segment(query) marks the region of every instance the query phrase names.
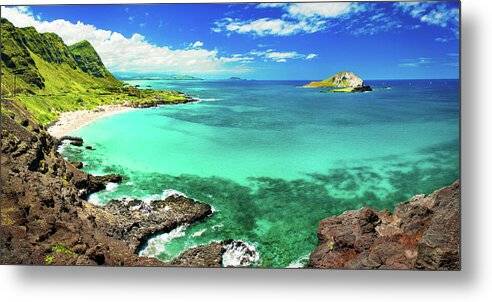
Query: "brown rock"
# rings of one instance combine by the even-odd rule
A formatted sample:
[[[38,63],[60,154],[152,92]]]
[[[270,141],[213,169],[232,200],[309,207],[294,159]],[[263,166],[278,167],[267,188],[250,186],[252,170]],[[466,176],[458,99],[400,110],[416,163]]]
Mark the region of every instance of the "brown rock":
[[[200,267],[221,267],[222,263],[222,256],[225,250],[224,243],[220,242],[216,242],[207,245],[195,247],[184,252],[170,263],[173,266]]]
[[[349,211],[337,216],[328,218],[320,222],[318,233],[319,244],[310,256],[309,266],[315,268],[380,269],[412,269],[435,270],[460,270],[460,217],[459,213],[460,199],[460,183],[457,181],[451,185],[436,191],[428,196],[420,195],[414,197],[408,201],[397,206],[393,215],[386,211],[378,212],[366,208],[356,211]]]

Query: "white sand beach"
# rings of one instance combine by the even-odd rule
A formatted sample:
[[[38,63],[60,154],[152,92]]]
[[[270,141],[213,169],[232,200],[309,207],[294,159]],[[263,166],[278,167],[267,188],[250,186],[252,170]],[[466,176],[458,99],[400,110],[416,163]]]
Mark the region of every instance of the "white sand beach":
[[[129,111],[134,109],[134,108],[122,105],[104,105],[92,110],[84,110],[69,112],[65,112],[61,114],[59,120],[54,124],[48,128],[48,133],[57,138],[67,135],[101,118],[107,117],[113,115]]]

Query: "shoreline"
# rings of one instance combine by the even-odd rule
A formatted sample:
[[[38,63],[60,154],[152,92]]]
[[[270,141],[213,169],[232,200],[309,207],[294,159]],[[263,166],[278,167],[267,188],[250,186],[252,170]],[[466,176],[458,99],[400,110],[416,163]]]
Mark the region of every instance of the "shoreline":
[[[94,109],[90,110],[82,110],[66,112],[61,113],[59,119],[55,123],[48,127],[47,132],[52,136],[58,139],[71,133],[100,119],[137,109],[133,107],[122,105],[101,105]]]

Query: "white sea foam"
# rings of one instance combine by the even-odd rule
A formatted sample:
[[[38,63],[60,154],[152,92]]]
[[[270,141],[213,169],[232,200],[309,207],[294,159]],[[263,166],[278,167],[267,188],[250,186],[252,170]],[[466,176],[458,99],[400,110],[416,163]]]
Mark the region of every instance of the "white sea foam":
[[[164,200],[168,198],[169,197],[176,197],[180,196],[187,197],[187,195],[179,191],[172,189],[166,189],[160,194],[154,194],[148,195],[140,199],[144,202],[149,204],[154,201],[159,200]]]
[[[222,265],[225,267],[244,267],[253,265],[259,261],[260,256],[254,245],[241,241],[234,241],[225,246],[225,251],[222,256]]]
[[[191,236],[192,237],[200,237],[207,229],[205,228],[203,229],[202,229],[193,233]]]
[[[70,141],[68,140],[64,140],[64,142],[63,140],[59,146],[58,145],[57,152],[60,154],[62,154],[65,149],[70,143]]]
[[[187,197],[186,194],[183,193],[179,191],[172,189],[165,189],[160,196],[161,199],[164,200],[169,197],[173,196],[174,197],[180,196],[185,197]]]
[[[296,260],[290,263],[286,268],[304,268],[307,264],[309,260],[309,254],[304,256],[303,256]]]
[[[218,98],[198,98],[196,99],[200,102],[212,102],[219,101],[222,99]]]
[[[151,203],[153,201],[157,200],[161,200],[161,195],[157,194],[151,194],[153,195],[149,195],[142,198],[142,201],[147,203]]]
[[[92,193],[94,194],[90,194],[87,201],[92,204],[97,205],[102,205],[101,201],[98,195],[96,194],[98,193]]]
[[[105,187],[106,191],[111,192],[115,191],[117,189],[118,185],[117,183],[109,182],[108,182]]]
[[[211,227],[213,231],[219,230],[219,229],[223,228],[224,225],[222,223],[214,225]]]
[[[139,256],[155,257],[162,253],[166,251],[166,245],[174,239],[179,238],[185,236],[185,231],[188,225],[186,224],[180,226],[168,233],[161,234],[154,237],[148,240],[145,248],[139,252]]]

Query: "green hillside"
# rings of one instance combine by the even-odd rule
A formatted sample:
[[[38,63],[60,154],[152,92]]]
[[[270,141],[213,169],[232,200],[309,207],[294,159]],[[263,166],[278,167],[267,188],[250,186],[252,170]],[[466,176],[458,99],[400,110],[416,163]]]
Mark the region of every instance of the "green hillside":
[[[76,62],[78,67],[83,71],[92,75],[99,78],[113,78],[113,76],[105,67],[102,61],[96,51],[88,41],[84,40],[72,45],[68,47],[73,56]]]
[[[142,90],[129,86],[118,80],[107,70],[97,53],[89,42],[82,41],[70,46],[65,45],[61,38],[53,33],[38,33],[33,27],[17,28],[7,19],[1,18],[1,80],[2,102],[13,101],[26,108],[39,123],[47,124],[57,119],[61,112],[85,109],[92,109],[100,105],[123,103],[133,106],[144,106],[167,102],[176,103],[188,101],[188,97],[178,92],[172,91],[160,91]]]

